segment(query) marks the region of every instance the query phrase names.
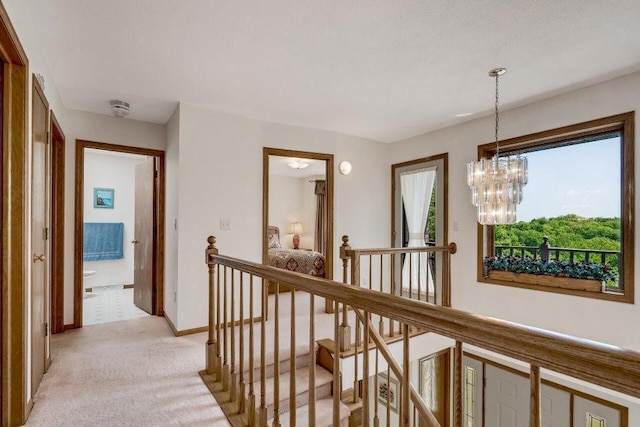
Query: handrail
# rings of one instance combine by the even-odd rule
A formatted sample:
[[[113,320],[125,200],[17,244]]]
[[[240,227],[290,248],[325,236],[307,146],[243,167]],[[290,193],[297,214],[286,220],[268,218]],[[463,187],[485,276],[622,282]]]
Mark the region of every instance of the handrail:
[[[444,246],[407,247],[397,248],[377,248],[355,249],[347,249],[344,254],[350,257],[362,255],[398,254],[428,252],[448,252],[452,254],[455,254],[457,250],[457,245],[453,242],[448,245]]]
[[[549,247],[550,252],[558,251],[567,252],[575,252],[584,253],[588,252],[590,253],[612,255],[617,255],[621,254],[621,251],[588,249],[574,248]],[[495,248],[498,249],[516,249],[520,250],[523,249],[529,251],[539,251],[541,247],[537,246],[526,246],[504,245],[496,245]]]
[[[373,326],[369,323],[369,333],[377,348],[383,356],[396,377],[400,379],[403,375],[402,369],[398,364],[384,340],[384,339]],[[410,389],[410,395],[412,403],[414,404],[420,414],[427,423],[427,427],[440,427],[439,423],[433,414],[428,408],[413,384],[409,381]],[[355,310],[355,312],[360,321],[364,323],[364,317],[360,311],[361,310]]]
[[[224,265],[319,296],[346,304],[352,307],[391,318],[409,325],[428,329],[432,332],[541,367],[636,397],[640,399],[640,353],[618,347],[506,321],[496,319],[387,294],[382,299],[379,292],[347,285],[329,280],[283,270],[218,254],[207,248],[207,262]]]

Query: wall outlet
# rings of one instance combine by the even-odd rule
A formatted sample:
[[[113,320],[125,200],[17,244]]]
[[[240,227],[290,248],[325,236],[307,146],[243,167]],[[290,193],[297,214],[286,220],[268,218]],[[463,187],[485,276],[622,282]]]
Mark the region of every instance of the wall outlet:
[[[231,220],[229,219],[221,219],[220,222],[220,230],[224,230],[229,231],[231,230]]]

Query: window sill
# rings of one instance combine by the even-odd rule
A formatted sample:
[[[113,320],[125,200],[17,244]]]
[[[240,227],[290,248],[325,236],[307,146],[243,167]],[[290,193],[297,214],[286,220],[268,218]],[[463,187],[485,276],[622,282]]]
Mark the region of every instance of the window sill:
[[[568,295],[633,304],[633,296],[604,290],[601,283],[596,280],[588,280],[540,275],[522,274],[495,270],[490,272],[488,277],[479,277],[478,281],[484,283],[515,287]]]

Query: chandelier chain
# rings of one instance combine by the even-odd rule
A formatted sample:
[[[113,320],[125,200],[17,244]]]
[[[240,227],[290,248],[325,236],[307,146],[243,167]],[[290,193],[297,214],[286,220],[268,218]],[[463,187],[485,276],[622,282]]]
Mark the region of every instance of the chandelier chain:
[[[495,75],[496,84],[495,85],[495,130],[496,152],[496,157],[499,158],[499,87],[498,83],[499,75],[497,72]]]

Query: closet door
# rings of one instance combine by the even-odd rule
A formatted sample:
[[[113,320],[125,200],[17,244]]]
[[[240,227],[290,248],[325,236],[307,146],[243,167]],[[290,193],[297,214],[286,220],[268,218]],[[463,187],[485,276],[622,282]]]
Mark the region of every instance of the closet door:
[[[497,427],[519,427],[529,425],[529,415],[530,391],[529,382],[527,378],[487,364],[486,367],[486,386],[485,390],[486,408],[486,425]]]

